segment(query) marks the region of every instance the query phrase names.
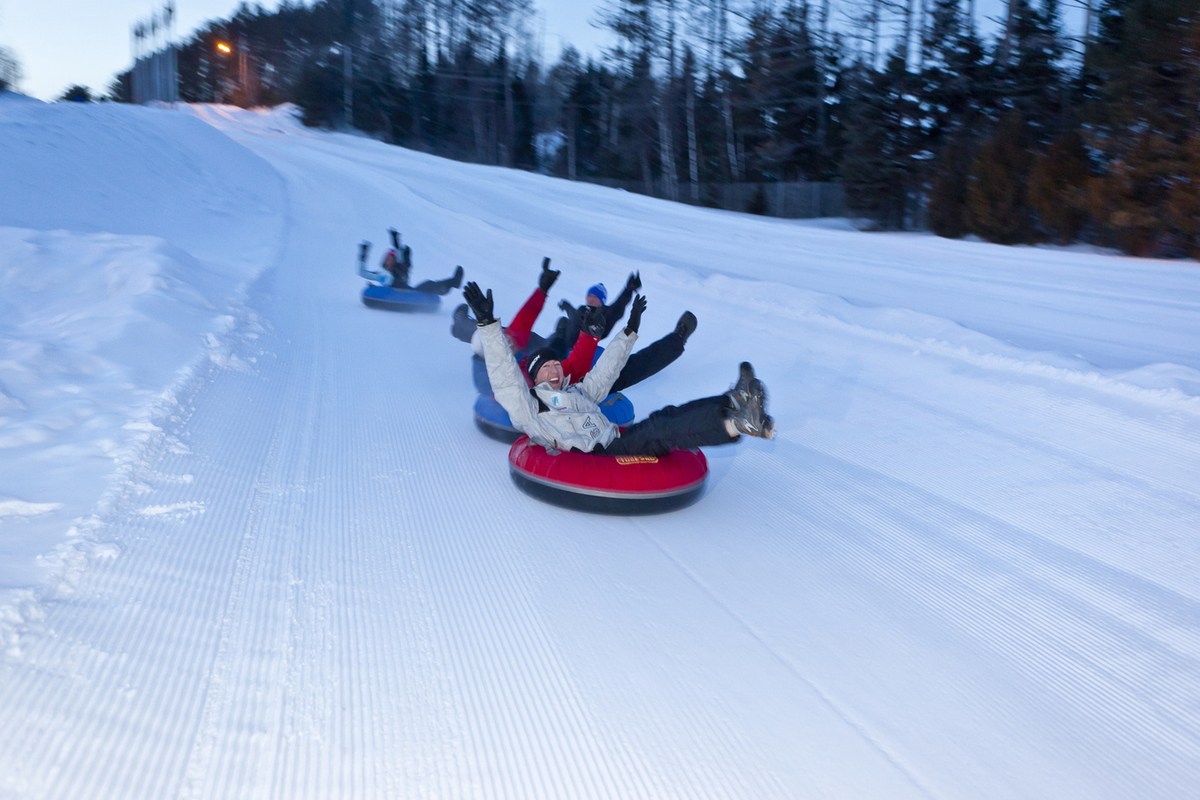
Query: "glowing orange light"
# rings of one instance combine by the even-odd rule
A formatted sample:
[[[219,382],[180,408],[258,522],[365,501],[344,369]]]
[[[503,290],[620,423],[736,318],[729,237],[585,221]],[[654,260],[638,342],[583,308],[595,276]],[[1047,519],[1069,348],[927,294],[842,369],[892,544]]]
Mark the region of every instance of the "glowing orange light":
[[[231,51],[230,46],[224,43],[217,43],[217,49],[224,53],[230,53]]]

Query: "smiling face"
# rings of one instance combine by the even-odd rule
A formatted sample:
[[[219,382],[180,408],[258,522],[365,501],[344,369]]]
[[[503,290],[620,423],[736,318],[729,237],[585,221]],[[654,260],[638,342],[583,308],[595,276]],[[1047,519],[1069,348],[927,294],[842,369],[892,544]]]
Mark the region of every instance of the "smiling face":
[[[547,381],[554,390],[560,390],[564,376],[561,362],[556,360],[550,360],[541,365],[534,380],[535,386]]]

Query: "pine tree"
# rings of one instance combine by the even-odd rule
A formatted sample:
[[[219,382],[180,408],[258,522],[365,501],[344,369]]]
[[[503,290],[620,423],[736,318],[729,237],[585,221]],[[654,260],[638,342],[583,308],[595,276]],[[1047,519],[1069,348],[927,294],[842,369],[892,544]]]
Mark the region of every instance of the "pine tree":
[[[1086,188],[1091,176],[1091,168],[1082,137],[1077,130],[1070,130],[1059,135],[1044,153],[1036,158],[1029,176],[1028,191],[1028,204],[1037,216],[1038,225],[1051,239],[1060,244],[1068,244],[1075,240],[1087,219],[1087,205]]]
[[[1029,211],[1026,202],[1026,183],[1031,160],[1025,136],[1025,124],[1019,112],[1010,112],[1001,122],[992,137],[981,146],[972,165],[968,190],[968,223],[970,230],[988,241],[1004,244],[1014,244],[1029,241],[1030,235]]]
[[[948,143],[939,154],[934,164],[934,171],[929,194],[927,211],[929,229],[937,235],[948,238],[960,238],[968,233],[968,175],[973,159],[967,137],[963,136]]]
[[[0,92],[8,90],[15,90],[21,79],[22,72],[20,63],[13,51],[6,47],[0,45]]]
[[[847,102],[846,119],[846,144],[842,166],[847,205],[854,212],[870,219],[884,229],[898,230],[909,226],[915,187],[920,179],[921,166],[914,157],[919,150],[916,127],[910,123],[917,116],[908,89],[911,79],[901,58],[893,52],[886,71],[877,73],[862,67],[854,79],[854,87]]]
[[[1084,117],[1091,129],[1090,143],[1098,153],[1103,173],[1090,183],[1090,209],[1106,240],[1132,253],[1147,255],[1174,255],[1195,251],[1197,234],[1191,222],[1189,197],[1193,195],[1195,139],[1200,138],[1200,0],[1105,0],[1099,11],[1099,29],[1086,56]]]

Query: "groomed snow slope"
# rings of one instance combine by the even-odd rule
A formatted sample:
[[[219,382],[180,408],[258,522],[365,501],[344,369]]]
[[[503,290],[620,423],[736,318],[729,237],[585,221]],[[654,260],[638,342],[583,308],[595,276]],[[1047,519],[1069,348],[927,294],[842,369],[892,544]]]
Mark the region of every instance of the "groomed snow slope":
[[[107,501],[61,547],[82,552],[10,609],[0,680],[0,797],[489,797],[1188,798],[1200,783],[1200,274],[1194,262],[1152,262],[1067,250],[998,247],[912,235],[861,234],[836,224],[769,220],[692,208],[505,170],[457,164],[352,137],[301,131],[283,115],[200,107],[191,111],[272,168],[282,186],[274,234],[257,237],[263,272],[220,337],[222,357],[202,358],[142,422],[152,426],[113,478]],[[467,348],[447,335],[452,295],[439,315],[408,316],[364,309],[351,262],[360,238],[382,242],[393,224],[415,250],[414,279],[445,277],[460,262],[510,316],[533,287],[542,255],[564,270],[551,301],[602,280],[615,292],[629,271],[640,269],[649,301],[642,341],[665,334],[685,308],[701,320],[682,360],[628,393],[640,412],[726,389],[741,359],[751,359],[767,386],[780,437],[709,450],[710,486],[696,506],[665,516],[631,519],[587,516],[543,505],[517,492],[506,475],[505,450],[473,429]],[[155,234],[198,260],[222,262],[220,230],[147,231],[115,206],[106,218],[116,234]],[[41,230],[73,225],[18,217],[6,199],[0,224]],[[79,503],[71,486],[51,486],[22,503]],[[198,120],[156,111],[164,130]],[[195,356],[213,345],[196,332]]]

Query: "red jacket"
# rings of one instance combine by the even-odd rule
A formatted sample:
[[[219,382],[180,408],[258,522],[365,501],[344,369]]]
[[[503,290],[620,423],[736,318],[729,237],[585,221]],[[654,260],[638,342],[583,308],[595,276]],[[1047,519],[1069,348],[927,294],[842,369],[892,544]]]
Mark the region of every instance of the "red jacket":
[[[539,288],[534,291],[514,317],[512,321],[505,329],[519,353],[527,347],[532,331],[532,327],[541,311],[547,298],[547,294]],[[581,333],[568,357],[561,362],[564,373],[572,384],[578,383],[591,370],[599,338]],[[523,358],[519,361],[522,373],[526,375],[527,382],[532,383],[527,374],[528,368],[527,360]]]

